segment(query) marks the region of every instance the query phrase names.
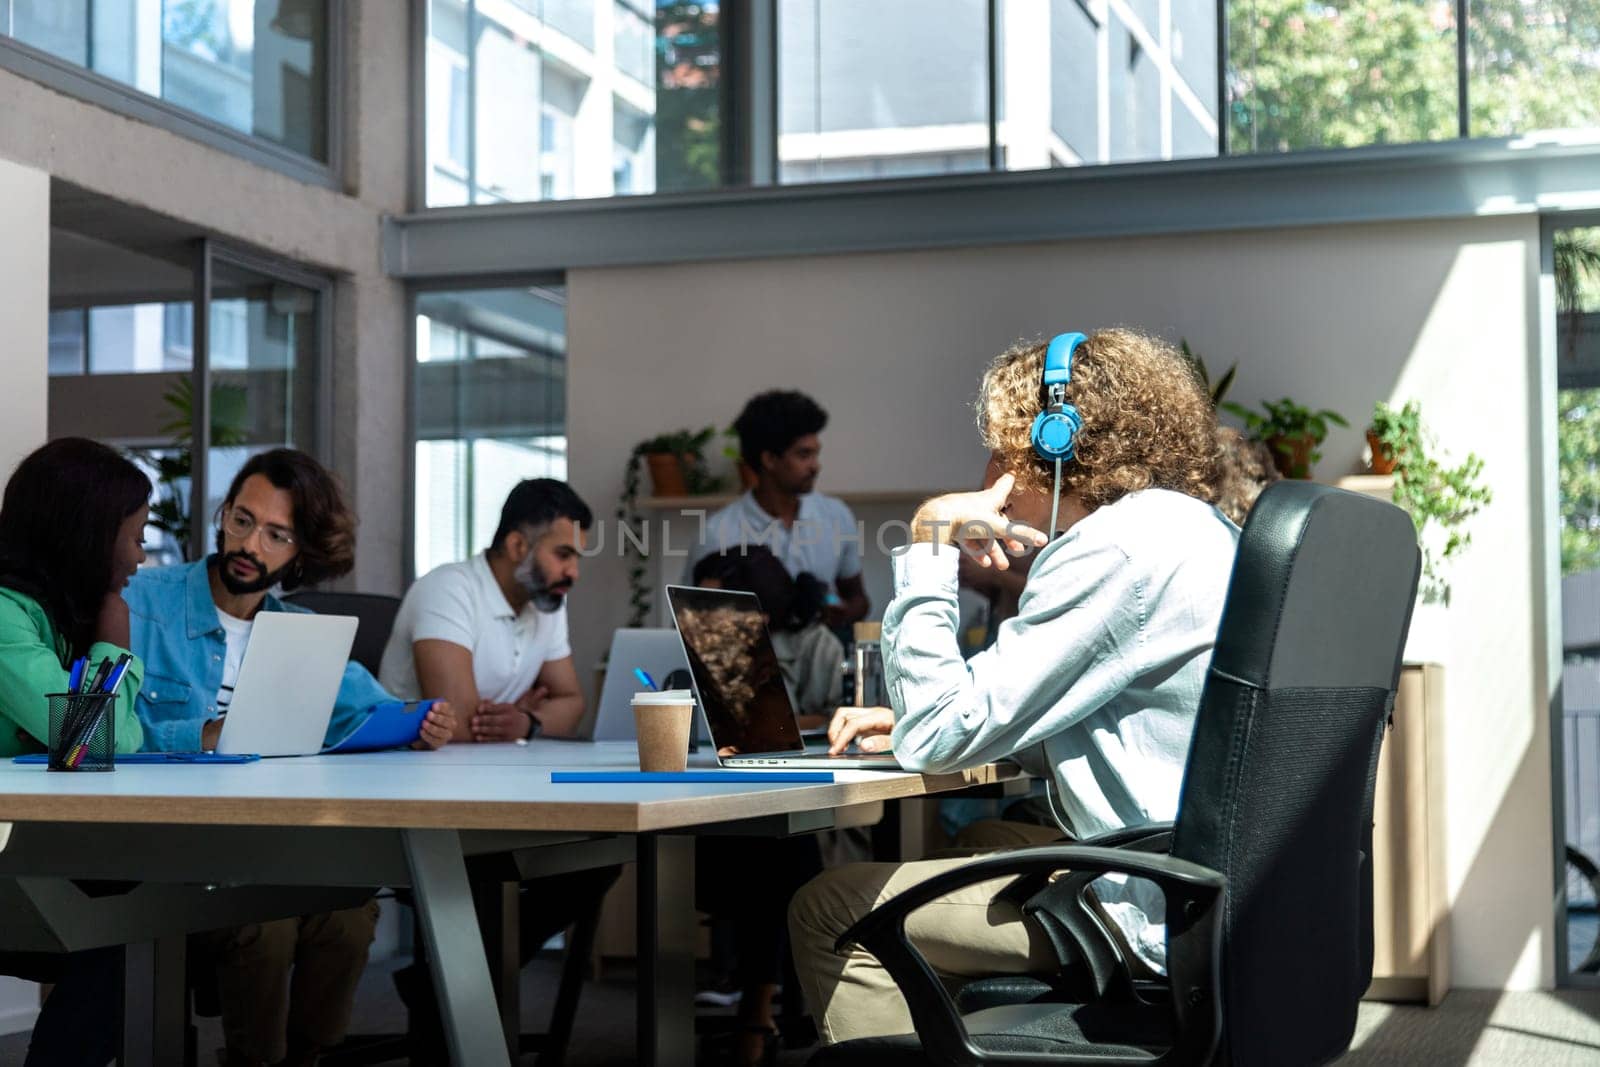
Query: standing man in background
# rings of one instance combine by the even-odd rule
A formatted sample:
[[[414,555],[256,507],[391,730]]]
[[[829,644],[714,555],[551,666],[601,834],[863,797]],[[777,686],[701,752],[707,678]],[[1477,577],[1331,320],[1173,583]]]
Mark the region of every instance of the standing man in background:
[[[823,619],[836,630],[866,617],[871,607],[862,582],[861,530],[850,508],[839,499],[813,491],[820,469],[820,435],[829,416],[813,399],[797,391],[768,391],[749,400],[734,424],[743,460],[756,473],[757,486],[706,519],[702,539],[688,561],[683,581],[691,583],[695,564],[704,557],[743,545],[765,545],[794,578],[807,571],[830,586]]]

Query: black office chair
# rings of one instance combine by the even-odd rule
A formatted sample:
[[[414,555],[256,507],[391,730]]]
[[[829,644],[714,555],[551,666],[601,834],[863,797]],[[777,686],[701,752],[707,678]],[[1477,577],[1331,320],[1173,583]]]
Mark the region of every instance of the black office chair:
[[[1372,968],[1371,827],[1377,756],[1394,699],[1420,564],[1412,523],[1404,511],[1379,501],[1307,482],[1283,481],[1264,491],[1244,528],[1192,742],[1175,826],[1132,829],[1079,845],[1026,849],[983,858],[903,892],[862,919],[838,943],[862,945],[884,963],[907,998],[916,1034],[857,1040],[822,1049],[812,1067],[897,1064],[1284,1064],[1325,1062],[1347,1049]],[[1038,880],[1025,908],[1066,962],[1047,980],[976,983],[988,1006],[964,1013],[905,935],[907,913],[959,887],[1011,874]],[[1105,872],[1122,872],[1156,882],[1167,900],[1168,978],[1142,982],[1088,892],[1087,882]],[[1074,872],[1046,885],[1042,878],[1055,871]]]
[[[401,598],[380,594],[335,592],[306,590],[296,592],[287,598],[288,602],[320,614],[353,615],[358,619],[358,628],[350,658],[363,666],[376,677],[379,671],[382,657],[401,603]]]

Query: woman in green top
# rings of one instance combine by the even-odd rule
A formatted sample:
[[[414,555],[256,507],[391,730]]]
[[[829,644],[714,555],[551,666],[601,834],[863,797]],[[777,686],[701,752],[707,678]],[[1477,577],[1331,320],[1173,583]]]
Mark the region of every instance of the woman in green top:
[[[63,438],[47,444],[23,459],[7,484],[0,505],[0,757],[44,749],[49,737],[46,694],[66,692],[70,665],[79,657],[88,657],[91,672],[103,658],[117,659],[129,646],[129,614],[120,592],[145,557],[141,537],[147,517],[151,482],[134,464],[103,444],[80,438]],[[134,709],[144,666],[134,657],[117,694],[114,723],[116,751],[138,751],[144,736]]]
[[[86,655],[92,664],[124,654],[129,643],[129,614],[120,591],[144,558],[142,531],[148,517],[149,480],[136,466],[106,446],[85,439],[69,438],[53,441],[24,458],[13,473],[0,500],[0,756],[45,748],[48,731],[46,694],[65,692],[72,660]],[[0,972],[57,984],[36,1020],[25,1067],[105,1064],[116,1055],[120,1021],[121,948],[105,948],[69,954],[0,953]],[[118,751],[139,750],[144,737],[134,707],[144,668],[137,658],[131,660],[116,700],[115,740]]]

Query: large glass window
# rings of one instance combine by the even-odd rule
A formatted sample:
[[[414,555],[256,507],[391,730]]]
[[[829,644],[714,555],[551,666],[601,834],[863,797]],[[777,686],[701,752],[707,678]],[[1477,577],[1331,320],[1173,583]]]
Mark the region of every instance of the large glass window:
[[[0,30],[15,40],[227,126],[323,163],[328,161],[328,0],[0,0]]]
[[[664,3],[652,8],[638,0],[428,0],[426,200],[430,206],[604,196],[709,187],[720,184],[721,173],[719,5]]]
[[[1472,135],[1494,137],[1570,128],[1600,127],[1600,0],[1471,0],[1468,33],[1469,65],[1468,97]]]
[[[520,480],[533,477],[566,478],[565,382],[566,378],[565,297],[561,288],[520,288],[424,293],[417,298],[415,464],[413,561],[416,575],[442,564],[463,559],[487,547],[508,491]]]

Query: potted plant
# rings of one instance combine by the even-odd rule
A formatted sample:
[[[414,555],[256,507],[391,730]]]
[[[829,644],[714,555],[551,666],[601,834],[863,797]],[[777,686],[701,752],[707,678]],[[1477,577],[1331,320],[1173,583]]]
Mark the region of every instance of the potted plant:
[[[1191,350],[1185,339],[1180,339],[1180,351],[1201,383],[1206,389],[1211,398],[1213,407],[1219,407],[1234,381],[1238,364],[1234,362],[1214,384],[1212,381],[1203,358]]]
[[[1469,546],[1471,535],[1462,529],[1465,522],[1492,501],[1492,491],[1481,483],[1483,460],[1471,452],[1458,466],[1447,466],[1438,456],[1437,443],[1421,419],[1419,403],[1410,400],[1399,411],[1380,401],[1375,406],[1369,438],[1375,434],[1374,457],[1381,451],[1392,457],[1393,501],[1409,513],[1416,528],[1424,562],[1420,593],[1423,603],[1449,604],[1450,588],[1442,573],[1445,564]]]
[[[1250,437],[1265,443],[1271,449],[1277,469],[1287,478],[1310,479],[1313,465],[1321,458],[1318,447],[1327,436],[1329,424],[1347,427],[1349,423],[1336,412],[1326,409],[1314,411],[1286,397],[1276,402],[1262,401],[1263,412],[1257,412],[1234,403],[1223,403],[1221,408],[1243,419]]]
[[[717,431],[708,425],[698,431],[680,430],[659,435],[638,443],[631,452],[625,471],[623,492],[615,513],[620,525],[627,527],[632,536],[622,538],[623,549],[629,556],[630,628],[645,625],[651,606],[650,588],[647,582],[649,544],[644,517],[637,504],[640,493],[642,468],[649,467],[655,496],[685,496],[711,494],[722,488],[722,480],[710,474],[705,464],[704,449]]]

